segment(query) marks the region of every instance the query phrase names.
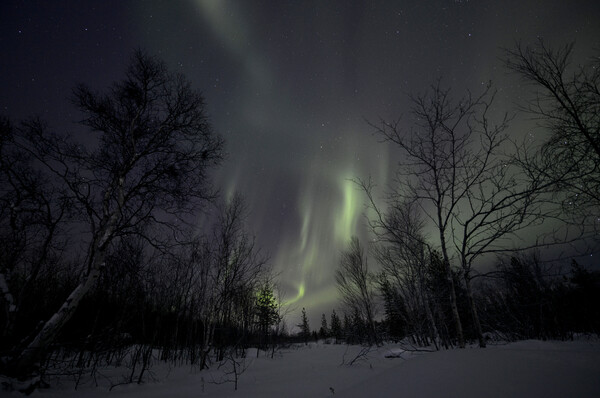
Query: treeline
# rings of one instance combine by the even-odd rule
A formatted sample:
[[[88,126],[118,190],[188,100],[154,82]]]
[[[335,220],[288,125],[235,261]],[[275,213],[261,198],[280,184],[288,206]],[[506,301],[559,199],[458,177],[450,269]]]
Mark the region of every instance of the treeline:
[[[573,261],[570,271],[564,272],[539,262],[537,256],[526,257],[517,256],[501,261],[480,280],[475,289],[475,299],[485,340],[512,341],[524,339],[571,339],[577,334],[599,335],[600,329],[600,272],[585,270]],[[447,298],[447,285],[439,269],[439,260],[434,257],[431,262],[426,263],[424,292],[406,288],[405,284],[397,285],[389,280],[387,275],[378,275],[378,286],[381,297],[383,321],[379,326],[380,338],[384,340],[407,340],[417,347],[431,346],[437,349],[454,347],[457,339]],[[463,322],[466,341],[477,341],[478,337],[470,315],[466,293],[460,283],[459,276],[455,274],[458,310]]]
[[[497,276],[483,285],[478,293],[478,302],[481,308],[482,322],[490,333],[490,337],[510,340],[523,339],[572,339],[575,334],[600,334],[600,271],[588,271],[573,260],[569,270],[564,273],[542,264],[535,255],[528,258],[514,257],[497,265]]]
[[[221,361],[233,350],[235,355],[245,355],[249,346],[269,350],[277,342],[278,328],[283,326],[275,290],[265,261],[241,227],[243,209],[241,200],[238,196],[223,209],[223,213],[215,222],[212,235],[199,237],[166,253],[152,251],[138,238],[121,239],[107,255],[105,267],[96,284],[81,301],[71,320],[65,325],[52,343],[44,352],[38,370],[44,372],[68,374],[77,369],[85,377],[101,366],[124,365],[132,369],[128,382],[144,381],[144,374],[157,360],[190,365],[203,369]],[[29,286],[2,345],[6,353],[27,343],[29,336],[40,328],[36,321],[50,318],[77,285],[79,271],[74,265],[64,267],[51,263]],[[23,286],[12,284],[17,290]]]
[[[572,339],[578,335],[598,335],[600,331],[600,271],[588,271],[573,260],[568,269],[540,262],[539,255],[527,256],[518,255],[501,259],[481,277],[475,288],[475,301],[481,316],[481,323],[485,339],[489,341],[513,341],[525,339]],[[340,317],[334,309],[329,316],[322,314],[320,327],[311,330],[304,312],[299,327],[300,331],[296,340],[304,342],[322,340],[334,343],[371,345],[388,341],[403,342],[416,347],[432,347],[436,349],[456,348],[457,334],[453,326],[452,313],[448,300],[448,285],[444,275],[439,254],[433,251],[430,256],[424,258],[418,273],[414,268],[400,275],[391,273],[389,268],[377,273],[370,273],[366,280],[373,295],[373,309],[377,308],[378,316],[369,324],[368,318],[362,315],[358,307],[343,305],[346,310]],[[458,311],[462,319],[466,341],[474,342],[478,339],[470,314],[466,293],[460,283],[458,271],[453,276],[457,292]]]
[[[486,341],[513,341],[525,339],[572,339],[578,335],[598,335],[600,331],[600,271],[591,271],[581,267],[574,259],[568,268],[541,262],[538,253],[529,256],[518,255],[499,258],[487,272],[479,277],[474,289],[481,325]],[[297,341],[325,340],[332,343],[373,345],[388,341],[403,342],[416,347],[432,347],[437,350],[457,347],[457,333],[453,326],[452,312],[448,298],[448,287],[439,253],[434,251],[412,262],[412,268],[405,265],[396,267],[385,266],[378,272],[365,271],[365,283],[370,291],[371,301],[367,303],[377,315],[371,321],[360,309],[366,302],[355,305],[345,302],[341,303],[344,311],[340,317],[334,309],[329,318],[322,314],[320,327],[311,330],[303,310]],[[470,315],[467,293],[461,284],[459,272],[455,269],[453,276],[457,297],[458,311],[461,318],[466,340],[471,342],[479,340]],[[358,240],[354,238],[348,250],[360,248]],[[371,251],[377,251],[375,244]]]
[[[223,159],[223,140],[213,132],[205,114],[204,100],[181,75],[170,73],[161,61],[140,51],[135,53],[124,78],[101,94],[82,84],[74,88],[72,101],[81,113],[81,130],[75,135],[53,133],[44,122],[36,118],[16,123],[3,116],[0,120],[0,373],[19,378],[57,374],[91,375],[103,365],[128,365],[128,381],[142,382],[151,363],[157,359],[205,368],[216,362],[246,354],[247,347],[270,348],[283,323],[273,277],[245,222],[246,210],[243,199],[236,195],[224,204],[211,184],[210,173]]]
[[[387,338],[409,338],[415,346],[464,347],[468,341],[476,340],[480,347],[485,347],[489,338],[570,338],[575,333],[599,333],[599,271],[588,271],[573,261],[570,272],[556,274],[536,256],[527,259],[523,254],[563,245],[576,245],[588,254],[597,253],[599,244],[600,178],[600,64],[597,56],[584,65],[571,66],[572,44],[554,50],[540,40],[535,46],[518,45],[506,52],[505,66],[533,86],[532,100],[520,107],[539,121],[545,135],[543,139],[533,139],[533,133],[522,134],[522,140],[511,138],[508,133],[512,117],[495,110],[496,91],[490,83],[477,95],[470,93],[456,99],[439,79],[423,94],[412,96],[411,118],[407,124],[400,120],[379,122],[371,125],[379,138],[399,149],[398,170],[379,197],[377,187],[371,179],[355,181],[367,197],[371,237],[367,252],[354,237],[341,257],[336,276],[342,307],[364,325],[361,340],[373,345]],[[381,303],[385,317],[383,328],[375,314]],[[378,274],[368,263],[368,257],[376,259]]]

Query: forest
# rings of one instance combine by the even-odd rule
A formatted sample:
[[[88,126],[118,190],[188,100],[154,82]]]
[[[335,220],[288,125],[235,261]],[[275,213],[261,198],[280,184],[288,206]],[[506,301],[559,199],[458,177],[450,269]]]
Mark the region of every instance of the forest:
[[[600,58],[597,53],[587,65],[571,64],[572,44],[552,49],[541,41],[505,50],[504,67],[531,87],[532,99],[520,104],[521,112],[531,115],[547,132],[543,141],[507,134],[512,116],[495,108],[497,91],[491,83],[478,92],[456,97],[440,78],[424,93],[412,95],[409,119],[369,121],[375,145],[393,145],[401,154],[393,181],[353,180],[365,200],[370,241],[352,238],[334,266],[340,304],[311,328],[306,312],[286,307],[277,277],[246,219],[249,211],[241,194],[225,197],[210,179],[213,171],[226,160],[225,140],[214,131],[206,115],[204,99],[184,76],[171,72],[163,61],[140,50],[134,52],[123,79],[99,93],[81,83],[73,89],[71,103],[81,113],[81,133],[69,135],[55,132],[40,118],[15,121],[4,115],[0,121],[0,373],[12,380],[27,381],[24,392],[49,384],[53,377],[68,375],[75,385],[107,366],[125,366],[124,383],[144,383],[158,362],[204,369],[230,364],[237,384],[241,357],[271,356],[282,347],[322,339],[329,343],[372,346],[395,340],[415,350],[460,349],[475,341],[482,349],[491,341],[570,339],[582,334],[597,335],[600,329],[600,272],[594,266],[600,240]],[[548,263],[540,253],[551,250],[569,253]]]

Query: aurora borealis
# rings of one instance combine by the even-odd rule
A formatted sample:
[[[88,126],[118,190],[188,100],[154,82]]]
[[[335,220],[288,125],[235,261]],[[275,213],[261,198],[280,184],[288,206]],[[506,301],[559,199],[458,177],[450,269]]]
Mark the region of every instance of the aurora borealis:
[[[333,275],[341,251],[353,234],[368,239],[363,216],[365,199],[350,179],[370,176],[380,187],[389,183],[395,167],[395,150],[377,141],[365,120],[395,119],[409,113],[407,94],[421,92],[438,76],[460,96],[467,88],[474,91],[491,80],[498,90],[498,112],[514,111],[514,103],[524,94],[519,81],[501,67],[501,47],[510,47],[515,41],[532,42],[542,36],[549,44],[576,41],[576,57],[600,46],[600,2],[546,0],[530,1],[452,0],[364,1],[195,0],[167,1],[6,1],[0,5],[0,46],[3,56],[0,62],[0,111],[16,119],[38,114],[57,129],[72,129],[74,118],[67,100],[72,86],[80,80],[101,89],[120,76],[133,48],[141,47],[165,60],[171,69],[184,73],[204,94],[214,129],[227,140],[228,159],[214,178],[227,197],[238,191],[245,197],[251,213],[247,224],[263,249],[270,254],[270,264],[277,273],[288,302],[299,309],[305,306],[314,324],[322,312],[330,312],[337,304]],[[511,135],[524,134],[526,122],[517,117],[510,127]]]

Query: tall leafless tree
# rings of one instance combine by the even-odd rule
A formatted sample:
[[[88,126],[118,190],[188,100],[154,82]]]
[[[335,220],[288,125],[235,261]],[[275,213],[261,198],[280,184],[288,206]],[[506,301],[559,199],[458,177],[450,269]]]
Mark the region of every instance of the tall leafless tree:
[[[368,197],[370,209],[374,211],[375,217],[368,220],[372,232],[375,237],[375,243],[372,247],[376,258],[382,266],[382,279],[387,289],[394,289],[402,295],[405,309],[396,309],[400,313],[406,313],[411,325],[425,324],[426,331],[422,334],[437,347],[440,337],[431,307],[433,302],[427,287],[431,249],[425,238],[423,230],[424,224],[420,214],[420,210],[415,202],[389,202],[384,215],[374,200],[372,182],[358,180],[359,184]],[[425,322],[422,321],[425,314]]]
[[[56,182],[60,194],[72,202],[79,222],[84,226],[83,241],[88,246],[80,282],[60,307],[16,358],[13,369],[18,375],[29,372],[41,354],[71,317],[81,300],[95,283],[103,270],[107,253],[112,244],[122,236],[136,234],[157,248],[177,237],[195,213],[213,194],[209,182],[208,171],[222,160],[223,141],[213,133],[205,114],[203,98],[183,76],[170,73],[162,62],[140,51],[135,51],[124,79],[114,85],[105,93],[97,93],[84,85],[77,86],[73,93],[73,101],[83,115],[82,126],[89,131],[83,139],[50,133],[45,125],[38,120],[29,121],[20,130],[18,144],[22,152],[35,159],[42,171]]]
[[[246,219],[248,211],[244,201],[240,195],[236,193],[228,203],[220,209],[213,231],[211,243],[211,269],[208,275],[211,288],[209,299],[210,307],[206,323],[213,328],[218,326],[223,329],[232,328],[243,322],[242,329],[248,329],[253,322],[253,309],[248,307],[254,305],[254,295],[258,290],[260,282],[266,277],[268,272],[267,265],[268,258],[257,248],[255,240],[246,229]],[[218,347],[218,361],[225,353],[225,347]]]
[[[2,305],[4,317],[0,317],[2,342],[0,351],[11,350],[11,346],[15,343],[13,334],[16,316],[20,313],[24,299],[32,293],[33,286],[48,273],[59,274],[54,265],[65,244],[64,230],[64,222],[70,212],[71,204],[51,183],[48,178],[35,167],[33,157],[21,151],[18,145],[18,129],[14,129],[8,119],[2,118],[0,122],[0,271],[0,301]]]
[[[368,339],[371,344],[378,343],[378,339],[375,327],[375,296],[374,287],[372,281],[372,276],[369,272],[367,258],[361,245],[357,237],[352,237],[348,249],[342,252],[338,269],[336,270],[335,277],[337,285],[343,304],[350,313],[357,314],[366,325]]]
[[[569,214],[570,222],[585,228],[584,234],[591,233],[592,238],[598,240],[600,224],[597,219],[600,208],[600,54],[596,53],[587,63],[576,67],[572,65],[573,43],[556,48],[551,48],[541,39],[534,45],[524,45],[517,43],[513,49],[506,50],[506,67],[520,76],[533,87],[534,95],[527,103],[522,105],[523,110],[536,118],[547,135],[534,141],[539,144],[530,151],[521,150],[519,159],[530,172],[554,182],[557,194],[565,214]]]
[[[475,260],[486,254],[505,250],[517,232],[543,219],[544,214],[539,200],[543,187],[538,179],[527,179],[503,152],[508,143],[506,132],[510,118],[505,114],[496,125],[489,120],[495,94],[489,85],[476,97],[470,93],[458,100],[453,100],[448,89],[442,89],[439,79],[426,94],[412,97],[414,127],[408,130],[401,127],[400,120],[373,125],[377,134],[386,141],[391,142],[401,149],[403,154],[389,200],[397,203],[414,200],[421,208],[424,215],[436,227],[450,293],[450,301],[460,348],[465,346],[450,264],[455,260],[460,267],[478,340],[481,347],[486,347],[476,308],[471,284]]]

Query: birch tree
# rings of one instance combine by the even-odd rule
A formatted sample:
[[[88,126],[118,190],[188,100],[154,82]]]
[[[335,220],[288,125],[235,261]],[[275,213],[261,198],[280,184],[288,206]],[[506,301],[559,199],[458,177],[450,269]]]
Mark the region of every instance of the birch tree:
[[[432,311],[432,300],[427,287],[431,249],[427,243],[423,231],[424,224],[417,204],[413,202],[389,202],[385,215],[375,202],[369,182],[360,181],[361,186],[368,196],[370,208],[374,210],[375,218],[368,220],[375,239],[373,253],[382,267],[380,282],[384,295],[392,296],[396,293],[401,293],[403,308],[393,308],[397,314],[405,313],[411,319],[410,326],[424,324],[425,333],[418,333],[428,337],[437,348],[440,337]]]
[[[514,48],[506,50],[506,67],[521,77],[532,89],[533,94],[527,102],[521,105],[522,109],[536,119],[545,134],[535,140],[536,146],[527,150],[522,149],[519,154],[519,160],[530,173],[541,176],[554,184],[556,196],[563,211],[569,217],[567,221],[583,229],[584,236],[590,236],[598,242],[600,225],[598,218],[600,207],[600,53],[596,52],[586,63],[576,66],[572,63],[574,43],[554,48],[540,39],[535,45],[517,44]]]
[[[71,213],[72,203],[57,190],[46,176],[35,168],[33,157],[20,150],[18,143],[19,129],[14,127],[7,118],[0,118],[0,301],[3,310],[0,319],[1,334],[0,352],[4,353],[12,351],[14,345],[24,337],[19,335],[18,314],[22,320],[28,317],[27,309],[23,309],[23,303],[39,280],[46,277],[50,274],[57,275],[58,271],[54,265],[65,244],[64,229],[65,220]]]
[[[336,284],[344,306],[349,312],[357,315],[366,325],[368,338],[370,343],[377,343],[378,339],[375,327],[375,294],[372,282],[372,277],[369,272],[367,259],[363,249],[357,237],[352,237],[348,249],[342,252],[339,266],[335,274]]]
[[[425,94],[412,97],[412,127],[404,129],[400,120],[373,125],[376,133],[386,141],[396,145],[402,152],[402,159],[387,200],[396,203],[415,201],[428,221],[435,227],[450,293],[450,300],[459,346],[465,346],[462,324],[458,311],[452,271],[453,262],[460,267],[478,340],[481,347],[486,347],[474,299],[472,284],[474,265],[484,255],[506,250],[518,232],[531,225],[542,221],[547,214],[543,208],[541,198],[547,186],[537,175],[527,175],[504,154],[509,142],[506,131],[510,118],[505,114],[495,123],[490,120],[495,93],[489,84],[477,97],[470,93],[457,100],[453,99],[449,89],[443,89],[439,80]]]
[[[103,270],[107,253],[112,244],[123,236],[135,234],[157,249],[165,245],[166,240],[172,241],[193,220],[194,214],[213,194],[209,181],[209,170],[221,162],[223,142],[212,130],[205,114],[204,99],[183,76],[171,73],[161,61],[137,50],[122,81],[116,83],[104,93],[99,93],[84,85],[78,85],[73,92],[73,102],[82,114],[81,127],[86,130],[76,137],[51,133],[41,121],[33,120],[25,124],[20,131],[19,146],[23,152],[33,157],[45,174],[53,178],[62,195],[72,201],[77,213],[77,220],[83,227],[82,242],[86,247],[85,263],[81,264],[82,274],[79,283],[53,315],[14,360],[13,372],[20,375],[31,372],[40,356],[72,316],[81,300],[96,282]]]

